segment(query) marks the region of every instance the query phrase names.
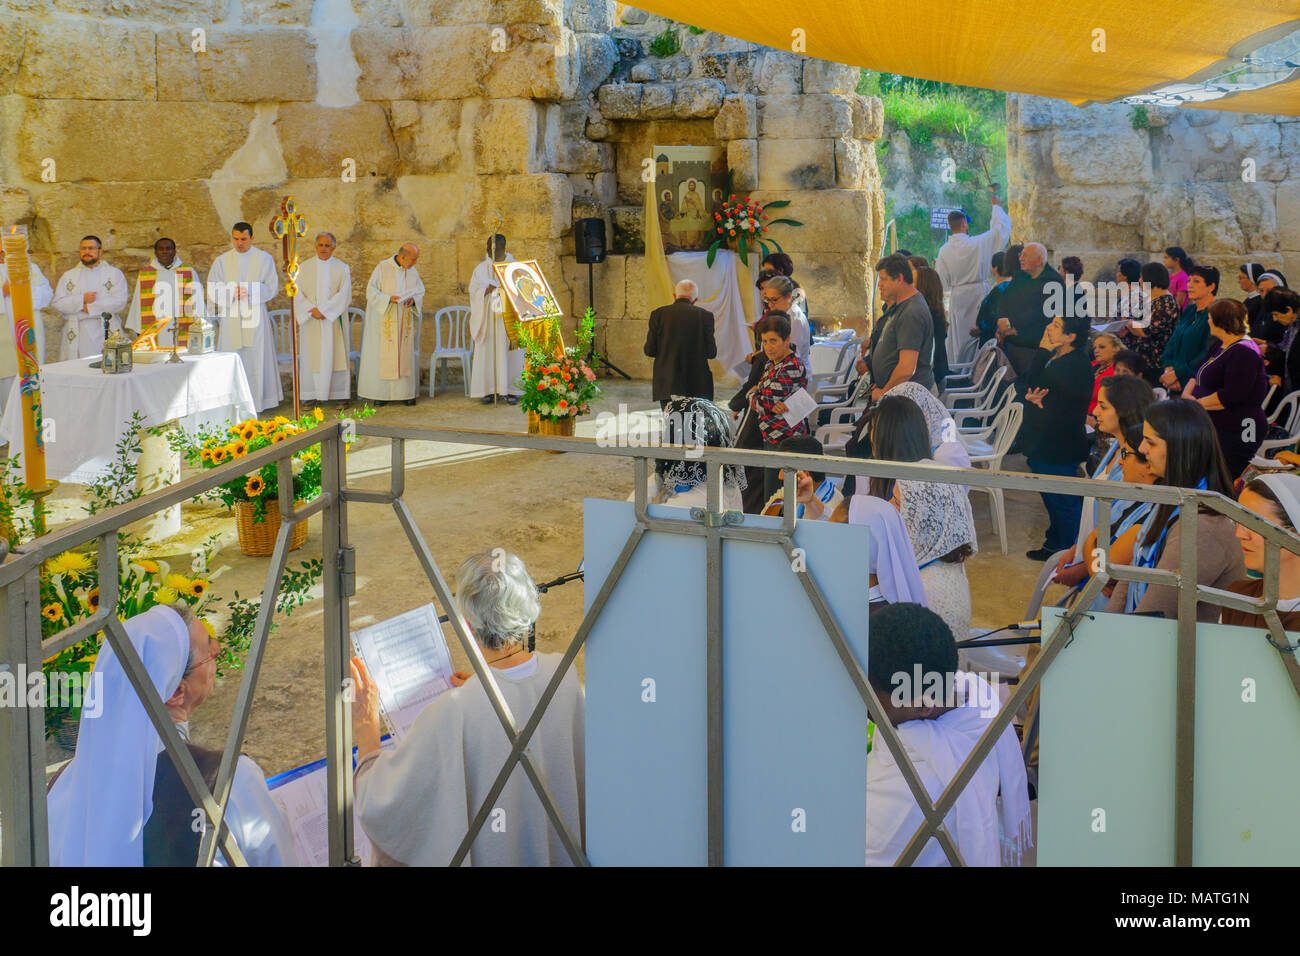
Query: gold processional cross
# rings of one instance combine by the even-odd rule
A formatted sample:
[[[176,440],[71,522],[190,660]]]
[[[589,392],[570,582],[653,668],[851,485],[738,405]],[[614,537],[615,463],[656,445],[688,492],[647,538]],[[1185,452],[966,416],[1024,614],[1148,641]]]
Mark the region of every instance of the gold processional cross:
[[[282,240],[286,278],[285,293],[290,299],[290,324],[292,368],[292,384],[294,420],[301,418],[300,402],[298,325],[295,314],[295,300],[298,290],[296,282],[299,266],[296,239],[306,235],[307,219],[297,212],[294,197],[285,197],[281,205],[281,213],[272,219],[270,226],[271,233]]]

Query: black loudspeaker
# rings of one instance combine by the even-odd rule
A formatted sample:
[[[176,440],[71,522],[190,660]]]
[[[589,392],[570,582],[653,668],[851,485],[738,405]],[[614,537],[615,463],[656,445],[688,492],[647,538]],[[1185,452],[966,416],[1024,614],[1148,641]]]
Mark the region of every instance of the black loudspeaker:
[[[581,264],[599,263],[604,261],[606,256],[606,236],[605,223],[602,218],[586,218],[578,221],[574,228],[574,237],[576,261]]]

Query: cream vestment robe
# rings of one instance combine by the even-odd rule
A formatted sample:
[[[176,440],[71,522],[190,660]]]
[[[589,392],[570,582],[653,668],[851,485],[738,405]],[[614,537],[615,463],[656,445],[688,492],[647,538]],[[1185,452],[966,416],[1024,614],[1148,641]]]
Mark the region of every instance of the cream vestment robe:
[[[276,353],[274,336],[268,315],[268,305],[279,290],[278,276],[273,257],[261,250],[251,247],[247,253],[228,250],[216,259],[208,278],[208,299],[220,317],[219,350],[239,352],[257,411],[277,406],[284,400]],[[236,300],[234,293],[235,287],[242,287],[248,291],[248,299]]]
[[[187,268],[193,273],[193,300],[186,312],[191,318],[204,316],[204,298],[202,281],[197,269],[185,262],[177,254],[170,268],[163,267],[154,256],[147,267],[155,272],[153,321],[158,321],[165,317],[174,319],[158,336],[159,347],[170,348],[174,342],[176,327],[175,317],[182,312],[181,294],[177,273],[178,269]],[[137,334],[141,332],[144,322],[142,315],[140,278],[138,274],[129,314],[125,324],[126,328]]]
[[[381,401],[408,400],[416,397],[419,370],[416,363],[415,318],[420,314],[425,288],[415,268],[402,268],[393,256],[380,262],[373,271],[367,287],[367,301],[358,380],[358,396]],[[412,300],[410,306],[400,302],[390,302],[390,295]]]
[[[363,758],[355,773],[355,803],[358,820],[377,851],[397,862],[415,866],[447,866],[510,751],[510,745],[477,675],[461,687],[445,692],[426,707],[397,748]],[[530,866],[569,865],[571,861],[522,767],[515,768],[465,860],[469,865]],[[560,685],[527,748],[576,839],[582,840],[584,813],[584,691],[573,668]],[[491,671],[515,720],[521,723],[531,714],[561,661],[561,654],[537,655],[514,668]]]
[[[3,295],[4,312],[0,322],[0,413],[2,413],[12,386],[12,379],[17,373],[17,355],[14,339],[14,327],[13,304],[10,294],[6,291]],[[50,305],[53,297],[53,292],[48,282],[36,264],[29,261],[29,271],[33,310],[33,328],[36,338],[38,363],[44,363],[45,325],[41,310]],[[7,263],[0,262],[0,287],[9,280]]]
[[[491,258],[487,258],[474,269],[468,288],[471,309],[469,327],[473,348],[471,366],[470,397],[488,397],[494,395],[521,395],[522,391],[518,385],[524,371],[525,351],[521,349],[511,349],[504,321],[501,315],[501,294]],[[513,256],[507,253],[505,261],[515,261]]]
[[[988,281],[993,253],[1004,249],[1011,235],[1011,220],[1001,205],[993,205],[990,230],[975,236],[964,233],[952,234],[939,252],[934,266],[949,294],[947,350],[950,362],[957,362],[975,340],[971,335],[980,305],[990,290]]]
[[[299,330],[299,383],[301,399],[319,401],[350,398],[350,377],[348,361],[348,345],[345,335],[347,311],[352,299],[350,267],[333,256],[324,260],[315,255],[300,265],[297,281],[298,293],[293,302]],[[314,307],[327,318],[319,319],[310,314]]]
[[[104,340],[102,313],[112,313],[111,329],[121,330],[121,313],[128,303],[128,287],[123,272],[101,260],[94,268],[88,268],[81,263],[63,274],[55,286],[52,307],[65,318],[61,337],[60,361],[102,355]],[[96,298],[87,312],[83,298],[85,293],[96,292]]]

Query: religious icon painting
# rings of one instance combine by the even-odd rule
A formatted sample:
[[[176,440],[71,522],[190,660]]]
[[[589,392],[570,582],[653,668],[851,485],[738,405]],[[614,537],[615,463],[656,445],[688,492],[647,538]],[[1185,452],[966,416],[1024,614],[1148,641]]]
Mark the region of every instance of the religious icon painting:
[[[727,172],[725,151],[719,147],[677,146],[655,146],[653,150],[658,213],[665,253],[705,250],[712,241],[714,229],[713,215],[723,198]]]
[[[547,318],[559,318],[564,315],[535,259],[500,263],[496,263],[494,267],[497,277],[520,321],[529,321]]]

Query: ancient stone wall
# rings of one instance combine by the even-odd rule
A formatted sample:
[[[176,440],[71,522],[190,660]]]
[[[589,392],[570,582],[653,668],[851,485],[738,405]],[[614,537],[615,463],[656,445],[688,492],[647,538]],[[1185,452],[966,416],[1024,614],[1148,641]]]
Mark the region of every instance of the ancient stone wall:
[[[745,185],[763,198],[792,198],[791,214],[809,224],[788,237],[814,306],[830,314],[861,315],[869,309],[869,261],[878,247],[879,178],[869,140],[880,135],[880,103],[852,94],[856,71],[711,35],[687,37],[673,62],[647,57],[648,37],[664,29],[639,12],[597,0],[31,0],[0,0],[0,222],[29,224],[36,261],[52,281],[74,264],[78,239],[89,232],[105,239],[105,258],[134,279],[158,235],[173,236],[183,257],[206,273],[239,218],[253,223],[255,244],[281,258],[266,229],[284,194],[293,194],[315,230],[330,229],[341,243],[337,255],[352,267],[355,304],[364,305],[364,285],[376,262],[407,240],[420,244],[426,311],[461,302],[497,211],[516,257],[539,259],[565,309],[580,312],[587,302],[586,270],[572,256],[572,222],[587,215],[606,216],[619,251],[597,269],[597,307],[611,356],[633,374],[649,371],[641,352],[647,304],[633,176],[654,142],[722,142]],[[432,348],[432,323],[425,323],[423,354]]]
[[[1181,245],[1196,259],[1218,267],[1229,281],[1244,261],[1258,261],[1300,279],[1300,118],[1195,110],[1150,108],[1146,112],[1147,128],[1135,128],[1133,108],[1120,104],[1078,108],[1039,96],[1007,96],[1010,205],[1016,241],[1044,241],[1054,262],[1064,255],[1080,255],[1089,279],[1113,270],[1117,259],[1128,254],[1141,260],[1158,259],[1166,246]],[[1226,281],[1223,292],[1240,296],[1235,282]]]

